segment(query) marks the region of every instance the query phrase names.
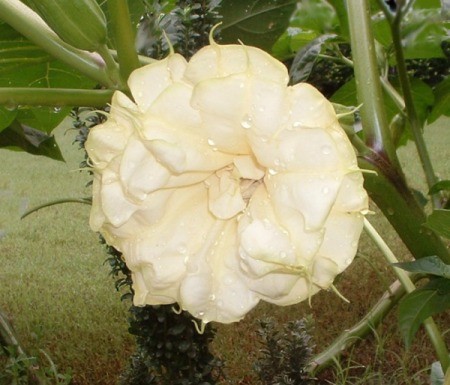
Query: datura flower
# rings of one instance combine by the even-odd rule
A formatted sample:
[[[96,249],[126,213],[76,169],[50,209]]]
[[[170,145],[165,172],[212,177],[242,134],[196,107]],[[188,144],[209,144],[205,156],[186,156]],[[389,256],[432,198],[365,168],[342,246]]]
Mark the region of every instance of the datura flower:
[[[242,45],[218,45],[213,43],[195,54],[189,62],[177,54],[135,70],[128,81],[134,102],[118,90],[114,95],[107,121],[91,129],[86,145],[94,173],[91,227],[102,234],[108,243],[121,252],[132,275],[135,305],[177,304],[205,323],[212,321],[228,323],[240,320],[261,300],[280,305],[295,304],[332,285],[334,278],[351,263],[355,255],[368,201],[354,151],[339,122],[332,106],[313,86],[303,83],[288,87],[288,76],[285,66],[260,49]]]

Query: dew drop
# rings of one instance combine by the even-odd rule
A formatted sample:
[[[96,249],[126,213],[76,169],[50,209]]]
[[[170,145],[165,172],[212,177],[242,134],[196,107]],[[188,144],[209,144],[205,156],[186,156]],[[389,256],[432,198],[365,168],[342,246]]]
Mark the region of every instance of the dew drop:
[[[287,253],[283,251],[282,250],[279,254],[279,256],[281,259],[285,259],[287,257]]]
[[[216,297],[214,294],[212,294],[209,296],[209,300],[211,301],[215,301]]]
[[[54,107],[52,111],[53,113],[57,113],[61,112],[61,107],[57,107],[59,106],[55,107]]]
[[[197,313],[198,318],[199,317],[203,317],[205,313],[204,311],[201,311]]]
[[[322,193],[325,195],[329,193],[329,191],[330,191],[328,187],[323,187],[322,189]]]
[[[291,129],[299,129],[297,128],[301,127],[301,122],[299,121],[297,121],[293,123],[291,127],[293,128]]]
[[[247,114],[245,115],[244,116],[242,122],[241,120],[241,125],[244,129],[248,129],[252,127],[252,117]]]
[[[273,169],[269,168],[268,171],[269,174],[271,175],[275,175],[279,172]]]
[[[329,155],[331,152],[331,147],[327,145],[323,145],[321,150],[322,152],[322,154],[327,155]]]
[[[350,265],[352,261],[351,257],[350,259],[349,257],[348,259],[346,259],[345,263],[347,264],[345,265]]]
[[[207,141],[208,145],[213,146],[215,145],[215,143],[213,139],[209,138]]]
[[[393,208],[388,208],[387,210],[387,214],[391,216],[394,215],[395,212]]]

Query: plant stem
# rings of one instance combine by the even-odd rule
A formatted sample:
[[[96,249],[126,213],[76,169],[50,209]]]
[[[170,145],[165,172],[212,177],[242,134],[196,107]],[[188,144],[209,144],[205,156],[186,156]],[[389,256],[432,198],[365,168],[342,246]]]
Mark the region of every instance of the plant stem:
[[[117,54],[120,67],[120,73],[124,82],[126,82],[131,72],[140,67],[139,59],[135,47],[135,32],[130,21],[130,16],[127,2],[124,0],[108,0],[108,8],[112,22],[115,41],[117,49]]]
[[[388,219],[416,259],[424,256],[437,255],[446,263],[450,265],[450,253],[440,238],[423,228],[422,224],[426,221],[426,214],[413,195],[407,184],[390,134],[381,93],[380,77],[375,54],[374,41],[371,27],[368,0],[347,0],[353,61],[359,102],[363,104],[361,111],[361,116],[366,144],[366,148],[360,149],[359,160],[360,168],[375,171],[377,175],[365,174],[365,187],[369,194]]]
[[[450,357],[441,333],[433,319],[429,316],[423,323],[436,352],[445,374],[450,365]],[[383,239],[367,219],[364,219],[364,228],[366,232],[382,253],[387,261],[387,262],[391,264],[399,262],[395,255],[390,249]],[[397,267],[392,267],[402,285],[405,289],[407,293],[413,292],[416,288],[413,282],[411,281],[410,276],[406,271]]]
[[[0,88],[0,105],[15,106],[25,105],[44,106],[85,106],[98,107],[103,106],[110,102],[113,94],[113,90],[88,90],[66,89],[60,89],[54,88],[50,89],[42,88]]]
[[[407,114],[407,117],[410,123],[411,130],[426,178],[429,189],[438,182],[422,133],[423,128],[418,116],[413,100],[412,92],[405,61],[401,38],[401,22],[403,11],[402,7],[399,7],[395,18],[386,16],[389,21],[392,35],[393,44],[396,60],[396,66]],[[435,207],[440,207],[439,194],[432,195],[432,201]],[[389,11],[383,6],[384,13],[390,15]]]
[[[364,338],[376,328],[390,311],[406,293],[404,288],[397,279],[389,288],[380,299],[360,321],[350,328],[345,330],[340,336],[336,338],[328,348],[314,357],[309,366],[309,371],[317,373],[327,367],[344,351],[357,342]]]
[[[386,115],[380,83],[380,75],[378,70],[374,40],[371,28],[369,8],[367,0],[347,0],[347,9],[349,18],[352,54],[359,103],[363,104],[361,108],[361,115],[363,122],[364,132],[366,143],[372,150],[384,157],[397,169],[401,169],[395,152],[395,148],[391,140]]]
[[[13,28],[54,57],[64,62],[100,84],[107,87],[113,87],[114,85],[106,71],[104,62],[98,55],[77,49],[67,44],[58,37],[45,23],[38,15],[19,0],[10,0],[6,1],[0,1],[0,18],[13,27]]]

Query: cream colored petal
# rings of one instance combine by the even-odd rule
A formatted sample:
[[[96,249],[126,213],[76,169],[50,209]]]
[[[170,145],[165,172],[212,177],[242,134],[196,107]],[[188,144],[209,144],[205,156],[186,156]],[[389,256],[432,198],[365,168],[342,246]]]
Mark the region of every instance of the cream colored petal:
[[[99,231],[106,219],[102,209],[101,196],[101,177],[98,173],[94,173],[92,188],[92,204],[90,214],[90,221],[89,219],[90,226],[93,231]]]
[[[276,60],[264,51],[258,48],[240,45],[218,45],[214,44],[203,48],[194,55],[189,62],[185,72],[185,78],[189,80],[192,84],[196,84],[206,79],[210,79],[220,77],[225,77],[233,74],[242,73],[246,73],[285,84],[287,83],[289,79],[286,67],[280,62]]]
[[[288,88],[289,93],[288,102],[290,105],[290,118],[292,123],[291,126],[294,129],[298,127],[310,127],[315,128],[319,127],[324,128],[332,126],[337,122],[337,118],[334,109],[329,101],[314,87],[306,83],[300,83]]]
[[[205,182],[206,186],[208,186],[208,205],[209,209],[214,216],[220,219],[229,219],[235,216],[245,208],[246,204],[243,199],[240,188],[239,181],[233,178],[230,171],[223,170],[223,171],[217,173],[208,178]]]
[[[368,196],[366,191],[364,190],[363,185],[364,180],[361,171],[353,171],[345,175],[342,181],[341,186],[336,199],[334,209],[343,212],[361,212],[368,209]]]
[[[293,172],[299,171],[305,173],[312,172],[322,174],[342,170],[348,167],[349,163],[343,164],[337,145],[330,134],[323,129],[317,128],[311,128],[294,131],[282,130],[276,138],[264,141],[261,136],[255,135],[250,135],[250,140],[251,146],[259,163],[270,169],[274,173],[282,172],[286,171]],[[355,158],[354,153],[351,157]]]
[[[133,97],[137,104],[141,112],[146,112],[148,109],[164,90],[172,84],[179,81],[186,67],[186,61],[180,54],[169,55],[166,59],[164,59],[142,67],[132,72],[128,80],[128,84],[132,93]]]
[[[336,198],[340,185],[342,177],[338,175],[312,175],[297,173],[280,173],[275,175],[268,175],[265,179],[265,184],[272,200],[275,210],[279,207],[286,206],[300,213],[304,219],[306,231],[314,231],[323,227],[324,223],[327,218]]]
[[[222,153],[212,146],[208,138],[207,128],[200,118],[200,114],[191,107],[190,100],[192,90],[189,86],[181,84],[174,84],[161,94],[152,106],[144,119],[144,123],[141,133],[145,146],[167,167],[173,172],[178,174],[188,171],[214,171],[231,162],[232,156]]]
[[[238,156],[233,159],[233,162],[237,169],[241,178],[247,179],[258,180],[262,178],[265,174],[265,170],[259,165],[254,157],[250,155],[241,155],[243,156]]]
[[[191,100],[193,93],[193,89],[190,85],[183,83],[174,83],[161,92],[159,96],[154,101],[152,105],[148,110],[143,119],[145,121],[149,117],[155,117],[160,120],[164,121],[168,125],[174,127],[177,131],[189,130],[192,135],[204,136],[204,131],[201,125],[201,118],[199,113],[191,105]]]
[[[239,115],[243,113],[247,108],[247,106],[250,102],[247,97],[249,91],[248,88],[250,79],[246,75],[239,74],[235,75],[216,79],[209,79],[200,83],[194,87],[191,102],[192,106],[201,113],[204,112],[222,117],[238,123],[240,122]],[[240,124],[236,127],[236,131],[242,131]]]
[[[326,228],[324,236],[324,240],[320,248],[317,253],[318,257],[325,257],[336,262],[337,273],[341,272],[350,265],[357,251],[358,242],[363,226],[363,215],[357,212],[349,213],[335,212],[333,211],[328,219],[326,223]]]
[[[265,80],[257,77],[252,77],[249,87],[248,96],[250,102],[249,107],[246,111],[249,124],[242,126],[250,129],[246,132],[251,136],[256,135],[266,140],[266,142],[276,138],[283,127],[285,127],[289,118],[289,106],[286,102],[287,90],[286,84],[277,82]]]
[[[166,185],[170,177],[170,172],[158,162],[156,158],[145,147],[141,141],[136,138],[131,138],[124,151],[120,166],[120,177],[125,193],[138,202],[144,200],[148,194]]]
[[[243,154],[251,154],[251,150],[245,137],[245,133],[240,128],[244,120],[241,122],[232,121],[226,118],[210,113],[202,113],[202,123],[207,131],[207,142],[212,150],[232,155]]]
[[[180,289],[181,307],[206,323],[212,321],[227,323],[239,321],[250,310],[256,305],[259,299],[255,294],[249,291],[238,268],[236,236],[236,222],[216,220],[207,233],[201,248],[192,257],[189,263],[191,270],[183,281]]]
[[[113,226],[118,227],[125,223],[138,208],[138,206],[134,204],[125,197],[122,187],[119,181],[116,181],[108,184],[103,183],[101,189],[101,199],[102,209],[106,218]]]
[[[277,298],[264,297],[263,299],[268,302],[281,306],[287,306],[299,303],[309,299],[321,289],[319,287],[313,284],[305,277],[299,277],[295,283],[292,287],[290,291],[287,295]]]

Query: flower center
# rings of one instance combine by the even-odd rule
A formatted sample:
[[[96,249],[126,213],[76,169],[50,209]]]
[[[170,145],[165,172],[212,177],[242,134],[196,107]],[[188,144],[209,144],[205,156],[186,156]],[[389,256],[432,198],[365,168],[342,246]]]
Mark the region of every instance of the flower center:
[[[257,180],[251,179],[241,178],[240,181],[240,189],[242,197],[242,198],[246,204],[247,205],[250,199],[255,191],[259,185],[263,183],[263,178]]]

